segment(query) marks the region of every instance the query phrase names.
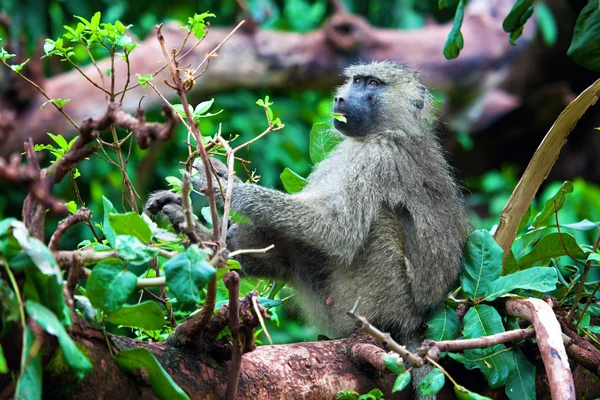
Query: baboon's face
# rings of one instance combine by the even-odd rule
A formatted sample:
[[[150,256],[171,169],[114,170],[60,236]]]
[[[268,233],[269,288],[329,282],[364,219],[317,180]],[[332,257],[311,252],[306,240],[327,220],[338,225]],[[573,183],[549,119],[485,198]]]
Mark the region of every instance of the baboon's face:
[[[387,85],[377,77],[371,76],[354,75],[341,89],[335,97],[333,105],[333,112],[338,113],[346,117],[346,123],[334,119],[333,123],[335,128],[345,135],[352,137],[363,137],[373,131],[374,126],[377,122],[381,94],[386,90]]]

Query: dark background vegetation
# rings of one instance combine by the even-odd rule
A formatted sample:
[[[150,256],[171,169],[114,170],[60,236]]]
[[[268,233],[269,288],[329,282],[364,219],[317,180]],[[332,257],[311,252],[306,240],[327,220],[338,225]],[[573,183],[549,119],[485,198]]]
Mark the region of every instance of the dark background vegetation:
[[[595,74],[576,65],[566,54],[576,17],[586,1],[551,1],[547,3],[554,14],[535,15],[541,31],[514,64],[504,87],[521,99],[520,105],[487,128],[472,131],[456,130],[445,116],[446,100],[452,98],[455,104],[461,104],[460,93],[436,92],[441,112],[441,134],[456,174],[462,182],[473,225],[488,229],[497,223],[499,215],[537,145],[565,105],[596,78]],[[213,26],[232,26],[249,13],[262,28],[303,32],[318,28],[332,12],[332,5],[325,0],[313,1],[298,0],[198,1],[165,2],[132,0],[74,1],[30,1],[2,0],[1,10],[11,23],[0,34],[8,42],[22,41],[23,48],[32,55],[38,52],[44,37],[56,38],[64,32],[63,26],[75,23],[74,15],[88,17],[101,10],[103,21],[120,20],[134,25],[131,30],[140,40],[153,33],[155,24],[173,19],[182,21],[196,12],[210,11],[216,14]],[[284,130],[271,134],[255,144],[242,156],[253,163],[248,167],[261,177],[260,184],[282,189],[279,173],[287,166],[305,177],[309,173],[308,142],[312,124],[329,119],[332,87],[323,87],[318,90],[239,90],[215,95],[214,110],[225,110],[218,116],[201,120],[200,129],[205,134],[214,134],[221,123],[224,132],[239,136],[242,143],[264,130],[264,110],[255,105],[256,99],[269,95],[274,101],[273,111],[286,125]],[[600,221],[600,190],[597,186],[600,170],[596,159],[600,143],[594,127],[600,125],[592,108],[573,133],[537,204],[556,191],[557,186],[565,179],[574,180],[575,190],[560,214],[562,224],[586,219]],[[450,7],[440,11],[436,1],[399,0],[393,1],[368,1],[354,0],[344,2],[351,12],[364,16],[375,26],[402,29],[417,29],[427,24],[451,20],[456,2],[449,1]],[[133,146],[128,169],[129,177],[144,200],[151,191],[167,187],[166,176],[179,176],[179,161],[187,157],[184,128],[180,126],[175,140],[143,150]],[[101,215],[101,196],[108,196],[121,211],[121,173],[116,169],[94,156],[78,166],[83,178],[77,179],[82,198],[96,215]],[[270,323],[275,342],[287,342],[316,337],[286,313],[293,313],[293,307],[277,311],[286,322],[279,331]],[[25,191],[1,183],[0,218],[19,216]],[[76,227],[61,241],[64,248],[74,248],[82,239],[83,228]],[[75,199],[72,183],[66,179],[54,189],[57,196],[69,200]],[[48,76],[63,72],[66,66],[51,58],[44,67]],[[202,198],[194,197],[197,212],[205,205]],[[160,120],[160,113],[156,110],[148,114],[149,119]],[[586,236],[580,240],[586,244],[594,240]],[[249,288],[258,283],[253,280],[245,282]],[[77,54],[80,61],[87,60],[85,54]],[[462,99],[466,109],[470,99]],[[193,99],[193,103],[208,99]]]

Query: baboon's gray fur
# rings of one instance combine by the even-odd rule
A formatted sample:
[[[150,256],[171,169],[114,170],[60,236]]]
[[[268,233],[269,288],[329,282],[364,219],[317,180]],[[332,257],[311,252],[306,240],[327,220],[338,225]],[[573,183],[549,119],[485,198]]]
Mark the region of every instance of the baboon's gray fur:
[[[296,194],[288,194],[253,184],[235,182],[231,208],[249,217],[249,222],[235,226],[229,233],[230,248],[257,248],[275,244],[275,249],[264,254],[250,254],[239,257],[245,274],[288,280],[298,289],[306,316],[321,332],[337,337],[351,334],[355,326],[346,313],[360,296],[358,312],[382,330],[390,332],[394,338],[418,343],[422,334],[422,325],[429,312],[441,302],[458,277],[463,248],[469,227],[460,191],[450,171],[433,128],[433,115],[430,96],[415,71],[394,62],[375,62],[351,66],[344,72],[349,81],[338,89],[338,95],[345,95],[354,76],[371,76],[381,80],[387,88],[377,93],[377,121],[365,137],[346,137],[329,156],[315,167],[304,190]],[[202,186],[205,179],[200,168]]]

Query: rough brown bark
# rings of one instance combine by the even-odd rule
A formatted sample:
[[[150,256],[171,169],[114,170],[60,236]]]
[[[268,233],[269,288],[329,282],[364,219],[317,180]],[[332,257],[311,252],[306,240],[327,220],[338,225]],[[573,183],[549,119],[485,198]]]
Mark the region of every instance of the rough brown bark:
[[[358,60],[391,59],[405,63],[419,70],[427,84],[433,88],[443,90],[453,89],[477,95],[498,84],[502,79],[487,79],[492,75],[502,75],[510,63],[524,48],[533,30],[533,22],[528,23],[526,31],[517,46],[511,46],[501,26],[502,20],[512,5],[511,1],[497,0],[488,2],[474,1],[468,6],[462,28],[465,44],[459,59],[448,61],[442,56],[442,49],[451,24],[429,25],[419,30],[403,31],[376,28],[368,24],[363,18],[343,13],[336,13],[323,28],[306,34],[261,30],[237,32],[221,49],[204,76],[196,82],[191,94],[201,98],[216,92],[240,88],[278,88],[331,86],[339,82],[341,69]],[[4,121],[0,127],[0,137],[4,134],[5,142],[0,148],[0,156],[22,149],[23,138],[31,136],[36,143],[45,140],[47,131],[70,136],[74,134],[73,127],[51,107],[47,106],[40,112],[39,107],[44,100],[39,94],[30,99],[26,108],[15,113],[11,103],[5,99],[5,109],[0,111]],[[42,86],[51,98],[72,99],[65,109],[77,123],[89,117],[97,118],[105,112],[106,101],[102,92],[91,87],[76,70],[47,79]],[[131,72],[143,74],[155,72],[163,63],[159,43],[150,35],[133,53],[131,59]],[[230,32],[230,28],[212,28],[203,42],[180,63],[196,65]],[[161,99],[149,88],[137,87],[125,96],[123,109],[133,114],[144,95],[144,108],[160,105]],[[174,47],[181,43],[185,33],[177,24],[167,24],[163,30],[167,46]],[[487,102],[483,101],[483,108],[491,102],[503,110],[517,105],[503,97],[494,96],[492,91]],[[120,91],[125,82],[125,63],[119,60],[115,64],[116,86]],[[174,92],[163,83],[169,73],[166,69],[152,81],[167,96],[174,96]],[[98,74],[93,65],[83,69],[89,77],[101,84]],[[98,63],[104,74],[109,66],[109,60]],[[191,39],[188,48],[193,45]]]
[[[382,373],[362,364],[354,349],[358,346],[362,353],[368,347],[373,356],[382,357],[384,350],[374,345],[366,345],[364,336],[354,336],[347,339],[285,345],[263,346],[243,355],[237,399],[335,399],[337,391],[351,389],[363,394],[374,388],[380,388],[386,395],[386,399],[401,398],[392,396],[390,391],[395,378],[393,373]],[[145,372],[128,374],[120,370],[112,360],[100,333],[96,338],[75,338],[78,342],[88,349],[87,355],[94,364],[94,370],[83,381],[79,381],[67,370],[58,371],[45,369],[44,380],[44,397],[49,399],[114,398],[122,399],[155,398]],[[221,399],[225,397],[229,362],[207,353],[198,347],[177,347],[168,342],[156,343],[137,342],[123,337],[111,337],[116,348],[123,349],[143,347],[151,351],[165,369],[182,389],[193,399]]]

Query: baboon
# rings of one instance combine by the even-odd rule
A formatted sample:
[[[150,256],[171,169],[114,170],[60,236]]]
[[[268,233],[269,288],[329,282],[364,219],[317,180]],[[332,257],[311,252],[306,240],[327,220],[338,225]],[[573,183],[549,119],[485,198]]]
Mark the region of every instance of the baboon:
[[[306,318],[324,333],[337,337],[351,335],[355,324],[346,314],[360,296],[358,312],[383,331],[390,332],[396,340],[414,347],[422,338],[422,325],[429,312],[441,303],[458,277],[464,243],[470,227],[459,188],[453,177],[435,133],[434,114],[431,96],[414,70],[395,62],[386,61],[354,65],[345,70],[346,82],[338,90],[333,102],[333,111],[346,117],[345,123],[335,119],[332,125],[344,139],[312,172],[304,189],[295,195],[235,180],[231,204],[235,211],[248,217],[248,223],[234,224],[228,233],[228,246],[232,249],[259,248],[274,244],[274,249],[263,254],[246,254],[238,257],[244,274],[286,280],[298,290]],[[183,221],[179,198],[167,191],[153,194],[146,208],[153,213],[161,211],[177,224]],[[222,187],[226,185],[226,168],[221,162],[214,162]],[[200,172],[199,188],[206,188],[205,168],[197,168]],[[216,197],[223,199],[217,188]]]

